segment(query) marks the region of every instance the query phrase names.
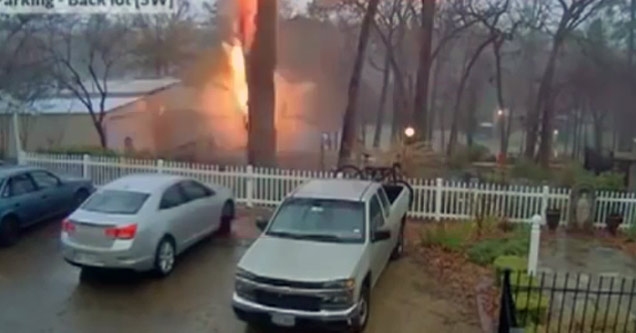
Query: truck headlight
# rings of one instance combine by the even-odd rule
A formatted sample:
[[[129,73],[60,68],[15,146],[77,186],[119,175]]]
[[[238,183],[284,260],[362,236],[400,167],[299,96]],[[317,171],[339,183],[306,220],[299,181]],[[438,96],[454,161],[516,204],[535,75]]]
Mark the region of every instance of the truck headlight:
[[[323,284],[323,288],[328,289],[335,289],[354,290],[355,288],[355,279],[343,279],[339,280],[336,280],[327,282]]]
[[[240,269],[237,272],[235,282],[235,290],[238,295],[244,298],[252,300],[254,297],[254,286],[248,281],[252,280],[248,277],[253,277],[254,275],[244,270]]]

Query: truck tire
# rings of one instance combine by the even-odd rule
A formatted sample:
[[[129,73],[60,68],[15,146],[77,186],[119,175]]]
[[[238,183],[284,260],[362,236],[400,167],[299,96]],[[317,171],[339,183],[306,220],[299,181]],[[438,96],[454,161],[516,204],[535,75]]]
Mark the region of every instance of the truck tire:
[[[369,319],[370,309],[370,290],[368,284],[364,284],[361,290],[360,299],[360,307],[358,315],[354,318],[354,322],[352,323],[351,332],[354,333],[359,333],[364,332],[367,325]]]

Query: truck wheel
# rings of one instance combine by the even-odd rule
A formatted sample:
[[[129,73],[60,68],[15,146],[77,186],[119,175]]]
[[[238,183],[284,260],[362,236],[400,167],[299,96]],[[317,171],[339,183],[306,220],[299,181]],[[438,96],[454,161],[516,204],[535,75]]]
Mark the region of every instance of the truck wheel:
[[[0,223],[0,245],[7,246],[13,245],[17,242],[19,235],[19,226],[18,222],[15,218],[9,217],[5,217]]]
[[[394,260],[401,258],[404,252],[404,223],[402,223],[400,230],[400,234],[398,235],[398,239],[395,247],[391,255],[391,259]]]
[[[361,291],[358,315],[353,319],[354,321],[352,325],[352,333],[360,333],[364,331],[367,325],[369,317],[370,311],[370,291],[368,285],[364,285]]]

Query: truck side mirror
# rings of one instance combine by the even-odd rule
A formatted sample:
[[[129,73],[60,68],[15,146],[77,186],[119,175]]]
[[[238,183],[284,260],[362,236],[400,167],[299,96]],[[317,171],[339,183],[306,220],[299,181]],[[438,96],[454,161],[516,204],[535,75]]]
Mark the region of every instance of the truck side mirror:
[[[373,242],[376,242],[385,240],[390,239],[391,235],[391,234],[390,230],[378,230],[374,232],[373,237]]]
[[[256,221],[256,226],[257,226],[259,230],[264,231],[266,228],[268,224],[268,220],[267,220],[263,218],[257,218]]]

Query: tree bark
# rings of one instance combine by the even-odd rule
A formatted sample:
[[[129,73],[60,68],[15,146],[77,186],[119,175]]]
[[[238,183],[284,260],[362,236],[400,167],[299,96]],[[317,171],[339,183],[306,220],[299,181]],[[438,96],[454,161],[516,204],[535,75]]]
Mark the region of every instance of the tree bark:
[[[377,11],[379,0],[370,0],[362,23],[358,44],[357,53],[351,78],[349,85],[348,96],[348,103],[344,112],[341,146],[339,151],[338,166],[340,167],[346,164],[351,160],[356,139],[356,119],[358,92],[365,59],[365,54],[368,43],[372,22],[375,18]],[[259,0],[262,2],[267,2],[271,0]]]
[[[556,67],[557,58],[563,39],[563,31],[558,31],[555,35],[551,52],[549,57],[548,62],[541,81],[537,98],[536,114],[541,114],[541,131],[540,142],[537,160],[543,168],[548,168],[552,153],[554,112],[554,105],[553,84]],[[536,135],[534,135],[535,140],[532,144],[532,148],[536,143]]]
[[[501,58],[500,51],[504,41],[501,37],[493,43],[493,52],[495,60],[495,74],[497,98],[497,102],[499,110],[503,110],[504,113],[499,117],[498,121],[500,124],[500,154],[504,159],[507,154],[508,146],[508,136],[507,132],[509,131],[505,117],[511,118],[510,112],[506,112],[506,107],[504,99],[502,79]]]
[[[373,148],[379,148],[381,142],[382,130],[384,126],[384,120],[386,104],[387,97],[391,71],[390,66],[390,57],[388,53],[385,57],[385,61],[383,71],[383,77],[381,94],[379,102],[378,110],[376,119],[376,123],[373,142]]]
[[[428,104],[429,85],[432,54],[432,43],[434,26],[435,0],[421,0],[422,4],[421,9],[422,32],[421,45],[419,56],[419,67],[417,75],[416,91],[413,108],[413,114],[417,135],[421,138],[427,138]]]
[[[451,129],[447,151],[447,156],[452,156],[455,151],[458,139],[459,120],[461,105],[461,101],[464,90],[472,69],[474,65],[485,48],[487,46],[495,39],[492,36],[480,44],[472,56],[462,74],[456,96],[453,111],[453,117],[451,125]]]
[[[275,117],[275,92],[274,73],[276,65],[277,25],[278,12],[276,0],[258,0],[258,11],[255,18],[256,30],[253,43],[247,59],[248,64],[247,75],[249,91],[248,158],[248,163],[255,166],[261,166],[272,167],[276,165],[276,140]]]

